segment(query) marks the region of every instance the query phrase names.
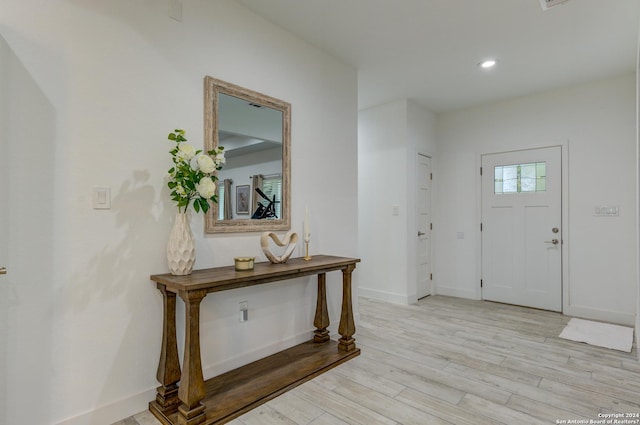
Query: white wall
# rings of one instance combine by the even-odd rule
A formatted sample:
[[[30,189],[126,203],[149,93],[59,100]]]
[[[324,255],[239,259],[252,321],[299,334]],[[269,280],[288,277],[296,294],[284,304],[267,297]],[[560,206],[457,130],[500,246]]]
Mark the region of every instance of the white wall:
[[[30,246],[22,253],[33,281],[16,283],[20,303],[9,312],[17,320],[34,311],[29,323],[23,324],[15,346],[6,347],[19,372],[10,376],[7,386],[13,392],[0,416],[2,424],[107,424],[146,408],[146,403],[154,397],[155,376],[161,336],[161,298],[147,277],[166,271],[165,246],[175,212],[164,179],[170,164],[168,132],[175,128],[186,128],[189,141],[203,145],[203,76],[210,75],[287,101],[292,104],[292,229],[301,230],[305,205],[309,205],[312,237],[311,252],[357,256],[357,127],[356,72],[229,0],[183,0],[183,23],[168,19],[165,1],[113,0],[106,2],[0,0],[0,33],[21,62],[35,92],[26,97],[14,92],[9,102],[35,102],[19,124],[36,128],[19,139],[37,155],[44,152],[46,160],[33,159],[35,167],[22,172],[36,178],[18,188],[25,203],[11,204],[12,217],[25,216],[11,224],[21,231],[12,238]],[[309,338],[315,305],[315,279],[308,278],[237,290],[205,298],[202,305],[203,363],[207,377]],[[203,235],[203,217],[195,216],[192,224],[197,246],[196,268],[230,265],[236,255],[260,255],[259,234]],[[340,274],[328,274],[331,329],[337,328],[341,295]],[[92,185],[111,186],[112,209],[92,210],[90,200]],[[239,301],[249,301],[249,321],[240,325],[237,314]],[[181,340],[183,323],[180,306],[178,326]],[[355,270],[354,285],[358,284],[359,270]]]
[[[479,297],[479,255],[478,166],[480,154],[568,142],[568,217],[569,233],[564,248],[569,250],[569,268],[564,301],[566,314],[627,324],[634,324],[636,309],[636,228],[635,121],[635,75],[630,74],[619,77],[455,112],[438,115],[438,161],[434,167],[440,183],[436,188],[434,244],[437,248],[434,259],[436,271],[435,278],[438,293],[473,298]],[[619,205],[621,214],[615,218],[593,218],[594,207],[599,205]],[[456,240],[456,232],[465,232],[465,240]]]
[[[416,230],[415,181],[416,177],[415,162],[417,153],[430,154],[435,151],[435,114],[410,101],[401,100],[359,111],[358,119],[359,232],[360,238],[360,254],[363,261],[360,277],[359,295],[397,303],[406,304],[416,301],[416,277],[415,240],[413,236]],[[399,216],[391,215],[395,205],[399,206]]]

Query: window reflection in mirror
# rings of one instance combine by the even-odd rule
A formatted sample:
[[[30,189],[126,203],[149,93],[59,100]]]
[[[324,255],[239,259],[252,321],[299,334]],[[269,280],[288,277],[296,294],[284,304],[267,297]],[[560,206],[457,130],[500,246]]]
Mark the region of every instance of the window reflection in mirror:
[[[219,145],[225,148],[226,163],[218,175],[218,202],[207,217],[205,224],[207,233],[275,230],[286,230],[290,229],[289,204],[289,193],[290,105],[277,99],[208,77],[205,77],[205,128],[206,148],[210,149]]]

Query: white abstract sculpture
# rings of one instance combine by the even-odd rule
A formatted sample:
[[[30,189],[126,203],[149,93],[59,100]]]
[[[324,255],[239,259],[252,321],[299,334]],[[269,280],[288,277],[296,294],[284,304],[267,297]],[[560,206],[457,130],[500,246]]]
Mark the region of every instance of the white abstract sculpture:
[[[264,232],[261,237],[261,248],[265,255],[271,263],[276,264],[285,263],[291,255],[296,245],[298,237],[296,233],[290,231],[284,236],[284,240],[281,241],[275,233],[271,232]],[[269,248],[269,237],[280,247],[286,246],[284,252],[281,256],[277,256],[272,253]]]

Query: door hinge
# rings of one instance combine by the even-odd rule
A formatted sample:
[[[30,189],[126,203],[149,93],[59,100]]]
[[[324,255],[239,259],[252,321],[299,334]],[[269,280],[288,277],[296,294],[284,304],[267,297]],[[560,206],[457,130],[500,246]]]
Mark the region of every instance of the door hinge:
[[[430,230],[433,230],[433,225],[434,224],[430,223]]]
[[[483,169],[484,168],[480,167],[480,174],[482,177],[483,173]]]
[[[484,224],[480,223],[480,230],[482,233],[483,229],[483,225]]]
[[[430,180],[433,180],[433,173],[430,173]]]
[[[483,288],[483,281],[481,278],[480,283],[480,287]]]
[[[434,274],[430,273],[430,280],[433,280],[433,275]]]

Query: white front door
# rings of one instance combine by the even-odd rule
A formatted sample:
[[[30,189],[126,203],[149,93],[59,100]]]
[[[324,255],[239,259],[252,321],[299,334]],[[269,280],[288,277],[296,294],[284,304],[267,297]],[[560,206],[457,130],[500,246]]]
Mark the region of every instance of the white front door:
[[[417,176],[416,189],[417,221],[418,225],[416,234],[417,238],[417,297],[422,298],[432,294],[431,283],[431,194],[431,158],[422,154],[418,154],[417,159]]]
[[[562,311],[562,236],[561,221],[562,173],[561,146],[484,155],[482,158],[482,299],[555,311]]]

